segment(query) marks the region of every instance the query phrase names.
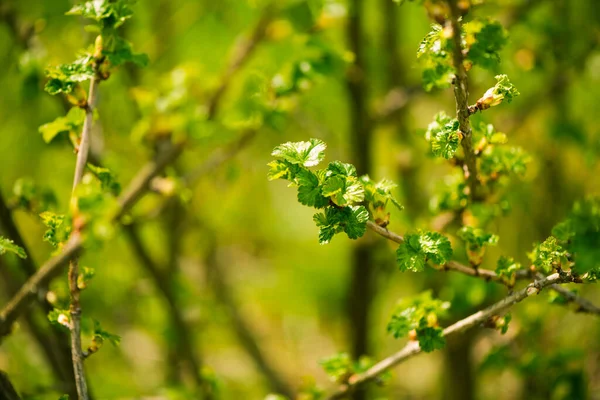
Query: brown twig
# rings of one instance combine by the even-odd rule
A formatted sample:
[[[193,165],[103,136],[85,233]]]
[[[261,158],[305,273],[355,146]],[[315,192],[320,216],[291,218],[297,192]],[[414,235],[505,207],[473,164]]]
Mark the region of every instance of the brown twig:
[[[476,269],[452,260],[442,266],[443,270],[455,271],[467,275],[490,281],[506,284],[505,280],[493,271],[480,268]],[[559,293],[568,300],[577,304],[582,312],[593,314],[600,315],[600,308],[596,306],[588,300],[558,285],[554,285],[550,287]],[[367,227],[380,235],[396,243],[400,244],[404,242],[404,237],[378,225],[371,221],[367,221]],[[526,279],[532,277],[528,270],[521,270],[516,272],[516,279]],[[538,280],[544,277],[542,275],[537,275]]]
[[[10,327],[25,308],[38,294],[40,289],[45,288],[52,278],[54,278],[69,261],[83,251],[83,241],[80,234],[75,231],[63,247],[60,253],[46,261],[35,274],[31,276],[0,312],[0,337],[7,335],[10,331]],[[163,171],[165,167],[177,159],[183,150],[185,143],[182,142],[171,147],[141,168],[122,195],[118,199],[119,206],[113,217],[113,221],[119,220],[148,190],[150,181]]]
[[[510,295],[498,302],[463,319],[444,329],[443,334],[445,337],[462,332],[485,322],[491,317],[500,313],[530,296],[538,294],[544,288],[557,284],[571,282],[573,277],[567,276],[561,277],[557,272],[549,276],[531,283],[524,288]],[[344,398],[358,386],[374,379],[384,372],[414,356],[422,352],[417,341],[409,341],[403,349],[379,362],[363,373],[353,375],[348,379],[348,383],[343,385],[326,398],[330,400]]]
[[[468,102],[468,88],[466,71],[463,63],[464,57],[462,52],[461,35],[460,12],[457,5],[456,0],[450,0],[449,2],[451,13],[449,21],[452,30],[453,56],[453,62],[455,70],[454,87],[454,93],[456,105],[456,112],[459,123],[459,128],[463,136],[461,143],[464,152],[465,166],[464,170],[469,188],[471,200],[477,199],[477,190],[478,182],[477,163],[476,156],[472,141],[472,132],[469,119],[470,114]]]

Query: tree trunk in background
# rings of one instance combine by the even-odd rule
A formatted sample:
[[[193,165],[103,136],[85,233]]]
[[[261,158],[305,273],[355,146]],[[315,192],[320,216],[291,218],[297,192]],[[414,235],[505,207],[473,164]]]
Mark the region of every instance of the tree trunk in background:
[[[396,137],[401,146],[399,159],[397,160],[398,166],[398,179],[402,192],[402,202],[408,211],[405,215],[413,219],[426,211],[428,202],[423,194],[425,193],[418,180],[418,163],[414,161],[417,156],[414,148],[415,138],[414,132],[410,130],[408,121],[409,115],[407,106],[403,103],[409,101],[408,97],[410,93],[407,86],[406,66],[400,56],[398,36],[400,24],[399,12],[401,8],[393,1],[381,0],[383,13],[382,17],[384,22],[382,33],[383,53],[387,55],[385,68],[386,72],[386,94],[383,102],[386,106],[384,111],[386,123],[391,124],[397,132]]]
[[[366,68],[361,40],[363,27],[361,0],[352,0],[350,4],[349,19],[346,32],[349,50],[355,54],[355,61],[347,73],[347,87],[350,105],[349,109],[350,117],[350,136],[352,159],[359,175],[368,174],[371,168],[372,126],[367,107],[368,95],[365,76]],[[350,324],[350,335],[352,355],[355,359],[369,353],[369,333],[370,305],[374,294],[373,281],[374,270],[372,265],[373,255],[372,245],[360,240],[353,248],[349,289],[348,296],[348,317]],[[366,399],[365,393],[362,389],[354,394],[354,400],[361,400]]]
[[[471,400],[475,399],[475,383],[473,377],[472,348],[473,340],[475,336],[474,331],[468,331],[463,334],[449,337],[447,340],[447,345],[444,354],[444,390],[441,397],[446,400]]]

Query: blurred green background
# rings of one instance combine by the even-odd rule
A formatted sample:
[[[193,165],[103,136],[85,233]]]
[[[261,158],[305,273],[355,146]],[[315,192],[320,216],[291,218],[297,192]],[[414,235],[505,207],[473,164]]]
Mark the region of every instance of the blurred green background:
[[[455,112],[452,90],[424,92],[415,51],[431,25],[424,8],[411,1],[399,6],[390,0],[350,1],[325,0],[279,1],[272,8],[266,33],[247,62],[232,79],[221,102],[213,129],[198,129],[183,156],[166,176],[183,176],[235,141],[243,127],[257,128],[257,133],[242,148],[177,196],[161,216],[151,214],[165,199],[157,192],[146,197],[132,212],[137,231],[163,277],[156,280],[135,251],[128,230],[120,230],[108,243],[85,253],[81,264],[96,268],[96,277],[82,295],[84,318],[92,318],[123,338],[118,348],[108,344],[85,362],[92,392],[96,399],[156,398],[197,399],[198,377],[215,385],[215,399],[260,399],[282,388],[295,390],[313,379],[323,387],[331,387],[317,361],[340,351],[368,355],[377,361],[404,346],[385,332],[387,321],[397,299],[430,289],[453,305],[446,325],[504,296],[506,288],[449,272],[401,273],[395,269],[395,248],[370,232],[356,243],[341,236],[320,247],[310,209],[297,203],[294,192],[281,182],[267,182],[266,175],[271,149],[282,142],[320,138],[328,144],[327,160],[353,161],[374,179],[389,178],[400,184],[396,194],[406,210],[392,213],[390,228],[398,233],[441,225],[429,206],[452,167],[432,158],[422,133],[438,111]],[[575,200],[600,192],[600,126],[597,101],[600,97],[600,9],[596,0],[489,0],[471,12],[501,21],[511,34],[497,72],[508,74],[522,95],[512,103],[473,117],[491,123],[533,157],[525,178],[513,181],[505,193],[512,210],[495,219],[490,229],[500,236],[499,246],[488,253],[484,267],[493,268],[499,255],[511,255],[525,265],[533,242],[546,239],[553,225],[565,217]],[[492,330],[476,329],[449,342],[447,350],[418,356],[394,369],[392,380],[383,387],[371,386],[362,399],[561,399],[600,398],[600,321],[549,302],[547,293],[516,306],[509,332],[503,336]],[[93,149],[116,174],[124,187],[152,153],[152,147],[139,138],[140,120],[145,122],[144,93],[169,93],[177,98],[176,118],[184,118],[202,108],[220,83],[237,40],[249,36],[269,5],[264,0],[147,0],[136,3],[134,16],[123,29],[124,36],[151,58],[148,68],[122,67],[101,85]],[[0,192],[11,199],[15,182],[24,177],[55,192],[60,213],[68,210],[75,156],[66,136],[45,145],[37,127],[65,114],[64,102],[43,92],[45,66],[71,62],[78,50],[94,42],[80,18],[63,15],[74,4],[66,0],[1,0],[0,9]],[[0,369],[7,372],[25,399],[56,399],[64,391],[44,352],[22,320],[0,347]],[[298,82],[299,89],[281,102],[277,121],[256,120],[255,88],[288,77],[305,62],[314,69]],[[42,238],[44,229],[37,216],[18,209],[13,215],[34,260],[39,266],[53,250]],[[475,68],[469,74],[471,104],[492,85],[494,73]],[[52,283],[51,290],[59,299],[67,298],[66,274]],[[6,257],[3,265],[18,282],[24,278],[15,259]],[[45,330],[56,330],[36,305],[29,311]],[[10,284],[4,274],[0,287],[0,301],[7,302]],[[580,290],[590,299],[600,303],[597,289],[587,286]],[[352,16],[359,17],[359,41],[352,40]],[[367,129],[369,146],[357,149],[356,135],[364,134]],[[467,260],[459,242],[454,241],[457,259]]]

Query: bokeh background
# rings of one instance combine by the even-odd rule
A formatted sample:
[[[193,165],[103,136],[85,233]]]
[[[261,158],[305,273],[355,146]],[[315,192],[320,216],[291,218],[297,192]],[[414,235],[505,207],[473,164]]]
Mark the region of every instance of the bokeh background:
[[[395,266],[393,245],[369,232],[356,242],[339,235],[329,245],[319,246],[311,209],[300,205],[285,183],[266,181],[271,149],[282,142],[320,138],[328,144],[327,160],[351,161],[374,179],[389,178],[399,183],[396,194],[406,210],[392,213],[390,229],[400,233],[443,225],[430,208],[452,167],[432,158],[423,131],[439,110],[455,113],[452,90],[424,92],[415,53],[431,22],[419,2],[398,5],[389,0],[323,0],[266,2],[262,0],[144,0],[134,5],[135,15],[123,28],[123,35],[151,59],[148,68],[122,67],[100,86],[98,121],[92,151],[126,184],[154,151],[148,124],[161,124],[176,134],[192,132],[189,148],[164,179],[177,190],[150,194],[132,212],[133,228],[119,229],[108,243],[86,251],[81,263],[96,269],[96,277],[82,295],[84,317],[99,320],[104,328],[123,337],[119,347],[108,344],[85,362],[92,392],[96,399],[159,398],[180,399],[199,398],[198,387],[209,384],[218,399],[263,399],[269,392],[294,391],[313,382],[332,387],[317,361],[341,351],[381,359],[404,345],[386,333],[386,324],[397,300],[428,289],[453,304],[446,325],[506,295],[504,287],[448,272],[400,273]],[[471,12],[501,21],[511,35],[496,72],[474,68],[469,74],[471,104],[494,82],[494,72],[508,74],[522,95],[514,101],[473,117],[491,123],[532,156],[526,176],[513,180],[505,192],[510,211],[494,220],[489,228],[500,236],[499,247],[490,249],[483,267],[493,268],[499,255],[510,255],[526,265],[533,242],[546,239],[553,225],[564,218],[576,200],[600,192],[600,124],[597,113],[600,96],[600,8],[595,0],[489,0]],[[419,356],[395,368],[392,379],[383,387],[372,386],[357,399],[567,399],[600,398],[600,323],[598,319],[549,302],[548,292],[516,306],[508,334],[479,328],[451,340],[445,350]],[[75,157],[66,135],[45,145],[37,127],[65,114],[65,102],[44,92],[44,67],[72,61],[77,52],[94,41],[81,18],[63,15],[74,4],[65,0],[0,1],[0,192],[9,203],[16,187],[33,184],[56,193],[55,211],[67,212]],[[64,336],[59,327],[51,326],[38,305],[0,345],[0,369],[7,372],[24,399],[55,399],[67,390],[50,359],[60,346],[43,338]],[[48,258],[53,249],[42,238],[45,229],[37,215],[16,209],[13,215],[36,266]],[[240,40],[249,39],[265,14],[264,30],[247,62],[230,78],[223,74]],[[15,258],[1,259],[0,299],[3,303],[25,277]],[[211,126],[193,122],[225,79],[228,83]],[[279,84],[291,89],[277,101],[277,113],[260,114],[265,90]],[[67,296],[66,275],[53,281],[51,291],[59,300]],[[591,284],[580,291],[600,304],[600,292]],[[187,184],[182,178],[201,166],[200,177]],[[453,240],[457,259],[467,260],[459,241]],[[256,132],[240,142],[239,138],[248,128]],[[153,212],[166,202],[162,215]]]

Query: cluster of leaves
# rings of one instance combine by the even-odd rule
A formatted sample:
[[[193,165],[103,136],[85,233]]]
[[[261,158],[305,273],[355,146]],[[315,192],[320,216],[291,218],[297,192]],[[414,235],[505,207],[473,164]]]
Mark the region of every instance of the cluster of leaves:
[[[397,265],[401,271],[408,271],[419,272],[423,271],[427,262],[430,261],[437,265],[442,265],[450,261],[453,253],[449,239],[441,234],[436,232],[417,232],[419,233],[409,234],[404,238],[404,242],[399,246],[396,252]]]
[[[387,327],[388,332],[392,334],[395,338],[398,338],[410,335],[412,340],[418,340],[422,350],[426,352],[430,352],[434,350],[443,348],[445,345],[445,339],[443,335],[443,329],[438,326],[438,319],[446,315],[446,310],[450,307],[450,303],[432,298],[431,292],[427,291],[413,298],[400,301]]]
[[[497,83],[486,91],[482,97],[477,102],[475,107],[479,110],[484,110],[500,104],[504,101],[511,103],[514,98],[520,95],[519,91],[516,88],[510,81],[506,74],[502,74],[495,76]]]
[[[324,159],[326,144],[319,139],[311,139],[305,142],[288,142],[276,147],[271,154],[278,159],[269,163],[270,169],[268,175],[268,180],[283,179],[290,181],[292,186],[298,187],[298,200],[301,204],[324,210],[314,215],[313,219],[319,228],[319,240],[321,244],[328,243],[336,233],[345,232],[349,238],[356,239],[364,235],[366,228],[366,223],[369,219],[369,212],[365,205],[374,210],[380,210],[389,202],[398,205],[391,192],[393,186],[387,180],[377,183],[372,181],[367,177],[358,178],[356,169],[353,165],[336,161],[331,162],[326,168],[314,171],[308,168],[316,166]]]
[[[454,157],[462,139],[462,135],[459,130],[459,123],[457,119],[449,117],[446,113],[442,111],[436,115],[433,122],[429,124],[425,135],[426,140],[430,142],[432,153],[437,157],[441,157],[446,159],[450,159]]]
[[[588,398],[585,374],[582,368],[584,355],[582,351],[571,347],[547,346],[541,349],[539,343],[533,343],[520,336],[506,344],[494,347],[483,360],[479,367],[481,371],[496,373],[511,370],[536,387],[548,388],[544,396],[553,398],[574,399]],[[528,333],[535,338],[539,337]]]
[[[465,241],[468,258],[471,264],[477,266],[481,264],[487,246],[493,246],[497,245],[499,239],[498,236],[485,231],[479,228],[475,228],[471,226],[463,226],[457,233],[459,238]]]
[[[554,227],[552,231],[553,236],[574,262],[573,268],[576,273],[583,274],[589,273],[591,277],[596,275],[596,271],[600,270],[600,223],[600,198],[596,197],[591,197],[575,204],[567,219]],[[562,249],[560,254],[563,254]]]
[[[516,281],[516,275],[517,271],[521,269],[521,264],[517,262],[512,258],[504,256],[501,256],[497,262],[497,265],[495,271],[496,273],[508,286],[513,287]]]
[[[452,58],[453,44],[451,39],[453,34],[451,27],[447,24],[444,28],[438,24],[433,24],[430,31],[420,43],[417,53],[417,58],[420,62],[423,69],[422,75],[423,85],[426,90],[449,88],[455,71]],[[507,41],[507,34],[503,27],[497,22],[485,19],[486,20],[474,20],[464,24],[461,34],[462,50],[465,55],[464,64],[468,71],[474,64],[486,69],[493,69],[500,61],[499,52]]]
[[[21,178],[16,180],[13,186],[13,192],[9,202],[12,209],[21,208],[27,211],[36,214],[51,209],[57,205],[57,201],[55,193],[50,188],[39,185],[31,179],[27,178]]]
[[[348,353],[343,353],[343,352],[324,359],[320,361],[320,364],[326,373],[333,382],[340,383],[347,382],[351,375],[363,373],[373,366],[373,360],[366,356],[361,356],[357,361],[353,361]],[[380,378],[383,382],[391,377],[387,372],[380,376]]]
[[[14,254],[23,259],[27,258],[27,254],[25,253],[24,249],[17,245],[11,240],[4,237],[0,236],[0,256],[8,252]]]
[[[59,65],[47,68],[46,73],[48,80],[45,86],[45,90],[52,95],[62,93],[66,95],[68,100],[80,108],[84,108],[88,104],[85,92],[80,85],[93,78],[106,79],[110,76],[109,70],[111,66],[117,66],[127,62],[131,62],[141,66],[147,65],[148,59],[146,55],[133,52],[131,44],[118,35],[118,30],[132,15],[131,0],[95,0],[76,5],[66,14],[74,15],[93,20],[94,24],[86,27],[87,30],[98,34],[94,47],[84,52],[72,63]],[[70,110],[67,115],[40,127],[40,131],[45,141],[49,142],[61,132],[68,132],[73,143],[77,143],[77,135],[83,122],[84,114],[83,110]]]
[[[554,269],[563,267],[563,265],[567,265],[567,251],[561,247],[558,241],[555,237],[551,236],[543,242],[535,245],[533,251],[529,253],[529,257],[535,267],[539,270],[549,273],[553,271]]]
[[[55,213],[50,211],[46,211],[40,214],[40,218],[42,219],[42,223],[48,228],[44,234],[43,240],[49,242],[53,247],[57,248],[62,243],[66,242],[71,232],[71,220],[64,215]]]

